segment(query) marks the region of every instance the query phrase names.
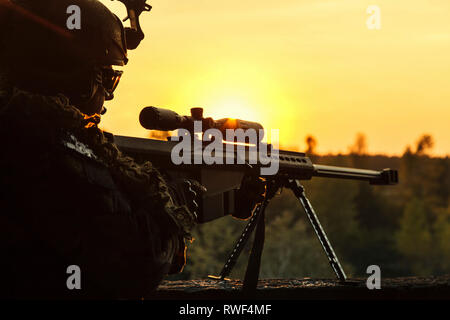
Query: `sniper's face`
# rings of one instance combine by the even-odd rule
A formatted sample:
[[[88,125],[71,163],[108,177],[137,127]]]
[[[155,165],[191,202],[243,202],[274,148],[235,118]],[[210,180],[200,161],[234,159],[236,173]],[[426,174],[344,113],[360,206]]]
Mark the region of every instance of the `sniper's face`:
[[[102,114],[104,109],[104,103],[106,99],[105,96],[105,91],[103,87],[98,85],[91,99],[83,103],[84,102],[77,103],[77,108],[82,112],[90,116],[96,114]]]
[[[123,71],[115,70],[111,66],[95,67],[94,70],[91,81],[92,81],[91,88],[93,91],[90,99],[86,100],[80,100],[77,104],[78,108],[84,113],[88,115],[99,114],[103,114],[107,111],[104,107],[104,102],[114,99],[114,92],[117,87],[121,77]]]

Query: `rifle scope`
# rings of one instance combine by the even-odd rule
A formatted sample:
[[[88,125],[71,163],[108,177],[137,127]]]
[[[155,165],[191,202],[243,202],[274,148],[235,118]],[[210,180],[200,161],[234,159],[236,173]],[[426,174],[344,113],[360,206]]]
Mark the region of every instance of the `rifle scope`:
[[[203,114],[203,108],[191,108],[191,116],[182,116],[171,110],[153,107],[150,106],[143,109],[139,116],[140,125],[149,130],[153,130],[170,131],[180,129],[185,129],[194,132],[194,121],[201,121],[202,125],[202,133],[209,129],[219,129],[225,138],[225,129],[241,129],[245,131],[252,129],[256,131],[260,140],[263,138],[263,127],[260,123],[237,119],[227,118],[216,120],[209,117],[204,119]]]

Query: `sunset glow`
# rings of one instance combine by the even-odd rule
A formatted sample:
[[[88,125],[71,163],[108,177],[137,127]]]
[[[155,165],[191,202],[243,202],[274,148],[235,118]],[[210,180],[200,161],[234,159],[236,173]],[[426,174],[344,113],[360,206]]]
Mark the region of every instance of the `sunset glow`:
[[[450,155],[450,19],[450,1],[444,0],[387,1],[344,0],[216,1],[153,0],[148,2],[154,7],[151,13],[144,13],[141,19],[146,38],[138,49],[129,53],[130,63],[124,67],[124,74],[116,94],[116,99],[106,105],[108,112],[102,120],[103,128],[117,134],[146,137],[149,133],[139,126],[138,117],[141,108],[150,105],[172,109],[182,114],[189,114],[190,107],[203,107],[205,116],[217,118],[230,117],[259,122],[267,129],[279,129],[281,146],[305,150],[305,136],[311,133],[318,141],[317,151],[321,153],[347,152],[359,132],[366,134],[369,153],[401,155],[407,145],[414,145],[419,136],[425,133],[432,135],[435,141],[433,155]],[[369,30],[366,25],[368,5],[377,4],[381,10],[381,30]],[[101,1],[122,18],[126,15],[124,6],[116,1]]]

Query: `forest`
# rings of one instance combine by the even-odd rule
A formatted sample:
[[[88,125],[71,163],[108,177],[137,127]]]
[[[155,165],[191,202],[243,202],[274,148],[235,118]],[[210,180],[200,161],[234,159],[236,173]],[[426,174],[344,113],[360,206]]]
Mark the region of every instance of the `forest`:
[[[314,163],[372,169],[392,168],[398,170],[400,183],[394,186],[374,186],[364,182],[319,178],[303,182],[307,194],[348,277],[365,277],[368,265],[379,265],[383,277],[441,275],[450,273],[450,208],[449,204],[450,182],[450,157],[433,157],[429,155],[433,145],[433,138],[426,134],[419,137],[415,146],[408,146],[401,157],[392,157],[384,155],[368,155],[365,136],[359,133],[347,154],[327,155],[315,154],[316,139],[310,135],[306,139],[306,151]],[[333,278],[334,274],[307,218],[302,208],[290,190],[284,190],[273,199],[266,211],[266,239],[262,257],[260,278]],[[170,276],[169,279],[199,279],[218,274],[246,223],[228,216],[196,227],[193,234],[195,241],[188,246],[187,265],[181,274]],[[243,278],[251,246],[250,240],[231,274],[232,278]]]

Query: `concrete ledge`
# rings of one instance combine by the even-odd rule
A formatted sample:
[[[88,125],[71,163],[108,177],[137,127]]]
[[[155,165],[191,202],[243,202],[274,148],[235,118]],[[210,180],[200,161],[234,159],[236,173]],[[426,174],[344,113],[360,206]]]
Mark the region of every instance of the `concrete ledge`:
[[[256,292],[246,293],[241,292],[242,280],[217,281],[209,279],[181,281],[166,281],[161,284],[153,299],[172,300],[222,300],[247,299],[270,300],[344,300],[348,299],[355,300],[408,300],[412,299],[423,300],[450,300],[450,275],[437,277],[410,277],[382,279],[380,290],[369,290],[366,286],[366,279],[351,279],[346,283],[342,283],[336,280],[326,279],[312,279],[308,278],[298,279],[270,279],[260,280]]]

